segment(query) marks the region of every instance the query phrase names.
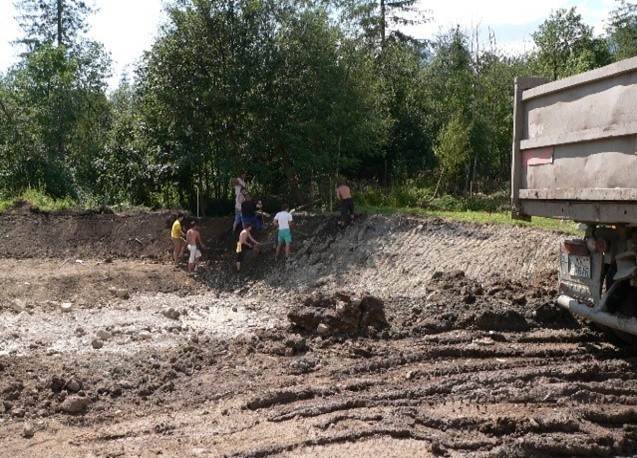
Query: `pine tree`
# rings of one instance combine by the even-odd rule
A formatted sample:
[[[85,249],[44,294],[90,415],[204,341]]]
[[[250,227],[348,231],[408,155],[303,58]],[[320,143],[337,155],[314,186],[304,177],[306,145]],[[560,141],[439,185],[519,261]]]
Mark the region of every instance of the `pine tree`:
[[[21,0],[14,3],[16,10],[21,13],[18,17],[18,22],[25,34],[24,38],[18,39],[17,43],[26,46],[28,53],[35,51],[43,45],[65,46],[70,50],[77,45],[82,34],[86,32],[88,27],[86,17],[95,12],[95,8],[89,5],[83,0]]]

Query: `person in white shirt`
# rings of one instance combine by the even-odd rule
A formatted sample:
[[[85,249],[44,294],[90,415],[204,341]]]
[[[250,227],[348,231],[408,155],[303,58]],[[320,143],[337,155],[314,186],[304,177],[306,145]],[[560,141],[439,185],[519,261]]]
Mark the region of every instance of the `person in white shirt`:
[[[244,189],[246,188],[241,188],[239,193],[235,196],[235,214],[233,224],[233,234],[237,229],[237,228],[242,226],[242,222],[241,219],[242,215],[241,210],[242,204],[245,200],[245,195],[248,191]]]
[[[288,212],[289,207],[286,203],[282,207],[282,211],[278,212],[274,217],[274,224],[278,227],[277,238],[277,244],[275,254],[275,259],[277,259],[279,254],[282,243],[285,243],[285,250],[286,258],[290,258],[290,249],[292,241],[291,228],[293,219],[292,214]]]
[[[235,197],[237,197],[240,193],[242,189],[246,187],[246,185],[245,181],[247,177],[246,173],[240,173],[235,179],[233,183],[235,193]]]

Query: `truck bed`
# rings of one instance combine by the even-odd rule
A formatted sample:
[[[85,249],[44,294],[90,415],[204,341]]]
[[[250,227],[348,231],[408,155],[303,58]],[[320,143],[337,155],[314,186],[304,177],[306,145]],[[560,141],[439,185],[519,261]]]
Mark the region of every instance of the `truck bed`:
[[[539,216],[602,224],[637,223],[637,57],[605,67],[553,82],[537,78],[517,78],[515,84],[514,127],[512,174],[512,204],[514,217],[526,219],[531,216]]]

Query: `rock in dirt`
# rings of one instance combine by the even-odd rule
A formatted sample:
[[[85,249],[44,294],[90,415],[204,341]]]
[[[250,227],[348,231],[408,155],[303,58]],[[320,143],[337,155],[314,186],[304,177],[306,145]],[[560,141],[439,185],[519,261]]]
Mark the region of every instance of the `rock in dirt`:
[[[164,316],[170,319],[176,320],[179,319],[180,315],[181,315],[180,312],[171,307],[167,309],[166,309],[161,312]]]
[[[24,312],[26,309],[26,304],[22,301],[21,300],[16,298],[16,299],[13,300],[13,308],[14,312],[19,313]]]
[[[34,436],[35,430],[34,425],[30,422],[25,422],[23,429],[23,437],[27,438],[31,438]]]
[[[76,395],[71,395],[64,400],[60,406],[60,410],[66,413],[79,413],[86,409],[90,403],[90,399],[89,398]]]
[[[114,296],[125,300],[130,298],[130,293],[127,289],[111,287],[109,290]]]
[[[94,349],[99,349],[103,347],[104,346],[104,342],[102,340],[98,339],[93,339],[95,340],[92,340],[91,344]]]
[[[82,383],[74,378],[72,378],[65,384],[64,389],[65,389],[70,392],[75,393],[79,392],[82,388]]]
[[[105,341],[111,338],[111,336],[112,336],[110,332],[105,330],[98,330],[96,333],[96,337],[101,340],[104,341]]]
[[[67,302],[60,304],[59,308],[61,312],[66,313],[70,312],[72,309],[73,308],[72,303],[68,302]]]

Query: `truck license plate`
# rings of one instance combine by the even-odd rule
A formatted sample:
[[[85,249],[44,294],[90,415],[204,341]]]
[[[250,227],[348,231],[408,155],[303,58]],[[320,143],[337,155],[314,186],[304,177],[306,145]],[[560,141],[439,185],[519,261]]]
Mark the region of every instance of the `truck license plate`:
[[[578,277],[591,278],[590,257],[586,256],[568,255],[569,267],[569,276],[574,276]]]

